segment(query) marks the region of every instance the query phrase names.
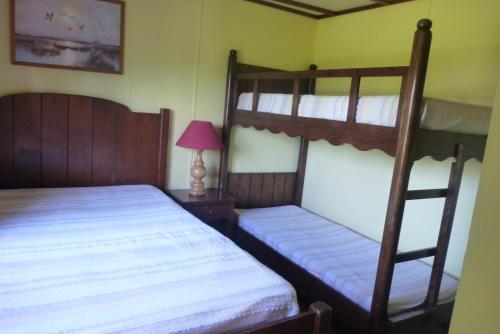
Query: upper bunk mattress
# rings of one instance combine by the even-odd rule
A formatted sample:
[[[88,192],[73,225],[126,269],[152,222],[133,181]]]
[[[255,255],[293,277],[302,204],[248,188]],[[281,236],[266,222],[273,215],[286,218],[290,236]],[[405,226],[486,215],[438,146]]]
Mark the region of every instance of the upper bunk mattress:
[[[380,249],[380,244],[340,225],[327,220],[297,206],[289,205],[277,207],[244,210],[240,210],[238,221],[241,228],[246,231],[327,284],[369,312],[371,307]],[[394,271],[388,311],[389,315],[393,315],[405,310],[419,305],[425,300],[432,267],[419,261],[411,261],[397,264]],[[439,299],[439,304],[454,300],[458,282],[457,280],[445,274],[442,281]]]
[[[480,135],[487,135],[491,113],[490,107],[461,103],[431,98],[424,98],[421,115],[420,126],[425,129]],[[399,100],[399,96],[394,95],[386,96],[361,96],[358,102],[356,118],[357,123],[394,127],[397,119]],[[298,112],[299,117],[317,118],[340,121],[346,121],[350,96],[301,95]],[[292,94],[280,94],[260,93],[257,111],[285,115],[291,115],[292,105]],[[253,93],[242,93],[239,97],[237,110],[252,110]]]
[[[12,334],[45,333],[218,333],[243,327],[260,322],[278,319],[298,313],[295,292],[291,285],[236,246],[233,242],[198,220],[157,189],[150,186],[117,186],[113,187],[7,190],[0,190],[0,332]]]

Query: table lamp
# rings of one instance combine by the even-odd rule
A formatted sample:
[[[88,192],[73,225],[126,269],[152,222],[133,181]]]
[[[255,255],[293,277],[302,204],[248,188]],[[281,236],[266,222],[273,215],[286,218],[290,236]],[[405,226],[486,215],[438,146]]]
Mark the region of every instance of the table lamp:
[[[223,146],[211,122],[205,121],[193,120],[188,126],[177,141],[176,145],[180,147],[188,148],[196,150],[197,153],[196,158],[192,165],[191,172],[192,179],[189,194],[191,196],[202,196],[205,194],[203,178],[206,174],[206,169],[202,157],[203,150],[219,150]]]

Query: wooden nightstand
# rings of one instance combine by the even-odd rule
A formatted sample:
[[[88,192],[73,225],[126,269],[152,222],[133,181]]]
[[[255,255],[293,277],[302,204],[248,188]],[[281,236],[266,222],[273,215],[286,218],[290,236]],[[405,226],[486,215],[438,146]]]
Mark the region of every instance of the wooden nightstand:
[[[234,234],[234,205],[237,201],[237,199],[223,192],[216,189],[206,189],[205,195],[201,197],[197,197],[189,196],[189,189],[184,189],[180,190],[166,190],[167,195],[173,199],[185,209],[198,218],[227,236],[232,238]]]

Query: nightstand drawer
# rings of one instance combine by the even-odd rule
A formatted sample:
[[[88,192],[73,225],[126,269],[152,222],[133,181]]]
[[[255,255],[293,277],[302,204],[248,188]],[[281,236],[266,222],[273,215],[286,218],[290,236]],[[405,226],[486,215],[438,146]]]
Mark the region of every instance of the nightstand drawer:
[[[229,214],[229,210],[230,206],[225,204],[223,205],[204,205],[190,206],[188,210],[197,217],[202,220],[211,220],[226,219]]]

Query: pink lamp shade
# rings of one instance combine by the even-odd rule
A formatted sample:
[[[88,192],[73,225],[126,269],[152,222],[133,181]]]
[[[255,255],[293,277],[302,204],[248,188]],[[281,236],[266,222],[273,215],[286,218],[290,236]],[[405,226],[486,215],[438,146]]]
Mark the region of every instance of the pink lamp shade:
[[[197,150],[216,150],[221,149],[223,145],[218,137],[214,127],[211,122],[205,121],[193,120],[188,126],[178,140],[176,145],[181,147],[194,149]]]

